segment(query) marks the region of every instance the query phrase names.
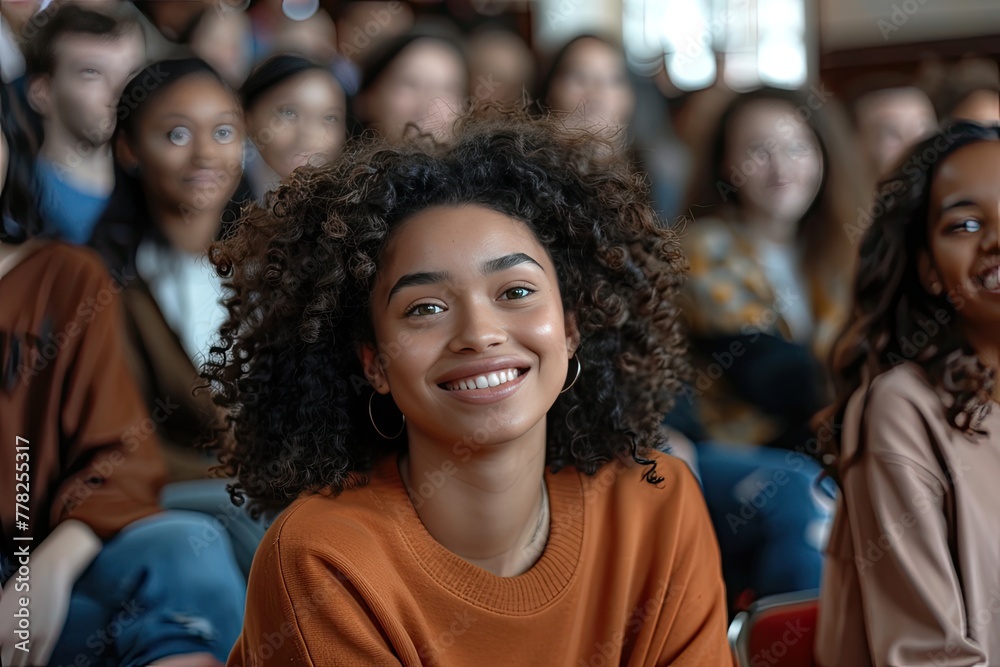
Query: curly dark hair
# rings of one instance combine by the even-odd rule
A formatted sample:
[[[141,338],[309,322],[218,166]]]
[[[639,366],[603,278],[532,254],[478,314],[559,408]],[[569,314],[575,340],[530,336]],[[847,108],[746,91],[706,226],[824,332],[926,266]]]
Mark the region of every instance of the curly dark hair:
[[[421,138],[394,148],[368,138],[350,142],[334,164],[301,168],[260,206],[248,211],[232,234],[213,247],[210,255],[231,293],[225,301],[229,316],[201,374],[213,389],[214,401],[228,412],[227,427],[208,438],[208,445],[219,449],[220,471],[239,480],[229,489],[236,503],[250,496],[252,512],[279,510],[303,492],[328,491],[334,495],[364,483],[377,458],[406,449],[406,437],[386,441],[372,427],[367,410],[370,389],[356,351],[359,344],[375,344],[369,303],[382,253],[394,229],[409,216],[435,205],[479,204],[524,222],[548,251],[555,266],[566,313],[574,315],[582,339],[577,353],[585,371],[548,412],[547,464],[555,470],[571,465],[594,475],[605,461],[626,456],[646,466],[645,480],[658,485],[654,462],[643,455],[667,444],[660,425],[689,369],[675,300],[687,269],[676,235],[661,225],[647,199],[647,183],[625,158],[612,153],[612,139],[564,127],[556,118],[530,118],[522,111],[481,108],[464,115],[448,145]]]
[[[989,411],[995,374],[976,355],[957,327],[947,325],[954,321],[966,297],[954,291],[938,296],[928,293],[921,284],[917,259],[921,251],[929,249],[928,222],[931,189],[937,168],[952,153],[972,143],[1000,140],[1000,128],[964,122],[948,125],[916,146],[900,167],[880,184],[868,229],[861,241],[859,268],[853,286],[854,298],[850,322],[841,332],[830,356],[835,379],[836,401],[827,413],[842,421],[850,397],[870,380],[906,360],[921,364],[932,381],[954,399],[946,409],[949,425],[968,434],[979,433],[978,427]],[[832,434],[822,445],[828,470],[838,476],[861,457],[861,448],[846,462],[840,458],[840,434]]]

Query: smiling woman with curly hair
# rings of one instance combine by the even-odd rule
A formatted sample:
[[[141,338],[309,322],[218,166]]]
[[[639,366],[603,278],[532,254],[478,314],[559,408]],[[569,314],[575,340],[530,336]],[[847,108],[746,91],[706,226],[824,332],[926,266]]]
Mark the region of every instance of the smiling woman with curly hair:
[[[244,631],[229,664],[277,664],[579,664],[599,655],[606,665],[729,664],[718,551],[698,486],[682,462],[658,452],[668,444],[659,427],[687,370],[675,299],[686,267],[674,233],[658,225],[641,176],[613,153],[611,140],[517,113],[481,109],[463,118],[447,146],[421,139],[398,147],[359,141],[329,167],[300,169],[214,249],[213,261],[227,279],[229,316],[204,373],[229,416],[229,429],[215,435],[223,471],[238,478],[233,497],[249,497],[257,510],[284,510],[262,542],[251,574]]]

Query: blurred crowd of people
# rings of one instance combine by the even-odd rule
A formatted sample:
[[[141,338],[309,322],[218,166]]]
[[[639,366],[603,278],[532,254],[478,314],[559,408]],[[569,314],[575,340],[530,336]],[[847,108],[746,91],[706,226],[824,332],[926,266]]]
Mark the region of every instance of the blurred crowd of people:
[[[602,35],[576,36],[555,54],[539,54],[506,23],[488,23],[464,33],[442,17],[420,16],[403,1],[346,3],[336,17],[321,9],[300,21],[285,15],[282,1],[4,0],[0,13],[0,73],[3,79],[0,164],[0,369],[3,488],[16,476],[15,436],[31,442],[31,530],[21,529],[6,498],[2,507],[4,615],[13,599],[14,535],[34,536],[34,568],[51,570],[52,607],[34,613],[36,635],[52,650],[51,664],[69,664],[85,649],[94,664],[211,664],[224,661],[239,631],[249,563],[265,525],[229,503],[225,482],[207,479],[215,458],[197,445],[225,419],[200,386],[199,372],[225,319],[223,280],[208,261],[211,248],[251,205],[281,206],[280,186],[300,177],[299,167],[328,164],[357,136],[398,145],[427,133],[444,142],[469,105],[491,103],[561,116],[565,125],[616,134],[618,147],[642,168],[662,224],[678,229],[691,268],[683,304],[691,336],[693,375],[663,425],[701,483],[720,545],[731,610],[759,596],[819,587],[835,503],[835,485],[822,477],[824,433],[838,426],[813,419],[833,399],[827,361],[850,312],[859,241],[885,202],[875,196],[878,182],[898,169],[915,144],[948,120],[1000,123],[997,69],[966,63],[932,81],[873,75],[839,99],[820,89],[794,91],[765,88],[737,95],[719,86],[668,101],[654,82],[630,73],[621,45]],[[107,628],[128,612],[120,601],[142,599],[143,619],[112,639],[91,641],[93,627]],[[54,592],[73,581],[71,598]]]

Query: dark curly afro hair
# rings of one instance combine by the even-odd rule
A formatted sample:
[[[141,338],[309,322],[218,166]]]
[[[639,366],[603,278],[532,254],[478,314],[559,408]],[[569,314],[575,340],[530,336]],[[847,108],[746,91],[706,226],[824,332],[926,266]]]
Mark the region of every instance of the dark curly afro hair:
[[[565,127],[557,118],[530,118],[522,112],[482,107],[463,116],[446,144],[423,137],[396,148],[365,138],[348,145],[335,162],[325,167],[301,168],[260,206],[247,211],[232,233],[212,248],[211,257],[230,291],[224,303],[229,313],[202,373],[227,416],[227,427],[205,438],[219,451],[220,471],[239,480],[229,490],[237,504],[250,497],[254,514],[279,510],[304,492],[339,492],[365,483],[367,474],[381,456],[406,449],[406,435],[390,442],[373,430],[368,413],[369,386],[356,351],[363,344],[374,344],[369,304],[382,252],[395,227],[407,217],[432,206],[478,204],[525,222],[553,258],[566,312],[577,320],[583,375],[548,411],[547,464],[555,470],[571,465],[589,475],[614,458],[628,457],[647,466],[645,481],[662,482],[646,454],[667,444],[660,425],[689,370],[676,299],[687,268],[675,234],[660,224],[648,201],[646,180],[615,148],[615,139]]]

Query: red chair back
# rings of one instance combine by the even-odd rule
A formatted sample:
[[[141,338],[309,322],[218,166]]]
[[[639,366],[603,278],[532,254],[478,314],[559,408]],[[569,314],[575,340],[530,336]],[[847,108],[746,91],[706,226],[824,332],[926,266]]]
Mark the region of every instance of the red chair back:
[[[763,665],[770,667],[814,667],[813,653],[818,607],[818,590],[809,591],[765,597],[755,602],[748,611],[738,615],[730,629],[730,641],[740,667]]]

